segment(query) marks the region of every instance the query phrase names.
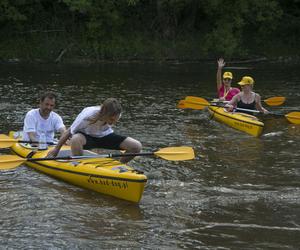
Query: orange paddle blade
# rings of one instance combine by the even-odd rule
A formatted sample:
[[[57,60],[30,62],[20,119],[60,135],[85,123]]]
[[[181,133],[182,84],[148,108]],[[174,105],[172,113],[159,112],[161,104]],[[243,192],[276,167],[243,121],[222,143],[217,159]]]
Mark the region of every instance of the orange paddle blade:
[[[291,112],[285,115],[285,116],[289,122],[293,123],[294,124],[300,124],[300,112]]]
[[[192,147],[185,146],[182,146],[178,147],[171,147],[163,148],[156,152],[154,152],[155,155],[167,160],[176,161],[190,160],[195,158],[195,156],[194,151]]]
[[[283,97],[277,96],[279,97],[271,97],[264,100],[263,100],[267,105],[272,106],[277,106],[281,105],[285,102],[286,98],[287,97]]]
[[[178,104],[177,103],[177,108],[184,109],[189,107],[186,107],[185,102],[185,100],[180,100]]]
[[[206,106],[206,105],[204,106],[196,102],[192,102],[184,100],[182,100],[178,103],[177,107],[183,109],[188,109],[203,110]]]
[[[0,148],[6,148],[10,147],[14,144],[18,142],[18,140],[11,138],[8,136],[4,134],[0,134]]]
[[[0,170],[8,170],[13,169],[17,167],[23,163],[26,162],[26,159],[15,155],[0,155]]]
[[[201,97],[189,96],[188,95],[185,99],[186,102],[197,103],[199,105],[205,106],[209,106],[210,104],[207,100]]]

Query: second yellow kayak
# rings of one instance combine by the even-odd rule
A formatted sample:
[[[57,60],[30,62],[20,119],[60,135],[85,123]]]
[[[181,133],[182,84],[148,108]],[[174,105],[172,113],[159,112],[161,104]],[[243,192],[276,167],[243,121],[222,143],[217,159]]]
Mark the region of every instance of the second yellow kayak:
[[[262,134],[264,126],[264,123],[260,121],[254,116],[248,114],[236,112],[230,112],[226,111],[223,107],[211,106],[209,106],[208,109],[211,116],[214,120],[218,121],[227,125],[237,130],[242,131],[248,134],[253,136],[258,137]]]

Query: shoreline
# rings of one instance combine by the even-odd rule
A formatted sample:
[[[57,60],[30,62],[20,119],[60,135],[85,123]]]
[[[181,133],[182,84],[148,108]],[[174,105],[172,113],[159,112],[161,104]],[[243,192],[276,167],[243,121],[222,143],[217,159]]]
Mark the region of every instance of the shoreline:
[[[109,59],[97,60],[89,58],[75,59],[77,58],[66,58],[58,62],[54,60],[42,59],[37,59],[28,60],[20,58],[12,58],[10,59],[0,59],[0,64],[21,64],[25,63],[40,64],[55,64],[59,65],[86,64],[90,65],[101,64],[170,64],[174,65],[185,64],[194,64],[215,62],[216,58],[191,59],[169,59],[167,58],[159,60],[151,58],[135,59],[117,59],[111,60]],[[249,64],[266,62],[275,63],[289,63],[296,64],[300,62],[300,56],[295,55],[293,56],[281,56],[273,58],[269,57],[249,57],[244,59],[242,58],[237,58],[229,60],[225,60],[230,64],[234,65]],[[237,67],[227,67],[233,69]]]

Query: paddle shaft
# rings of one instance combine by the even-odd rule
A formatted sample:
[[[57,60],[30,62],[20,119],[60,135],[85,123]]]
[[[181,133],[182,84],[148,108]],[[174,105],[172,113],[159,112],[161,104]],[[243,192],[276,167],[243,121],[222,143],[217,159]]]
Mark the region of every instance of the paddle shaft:
[[[115,153],[108,154],[104,154],[85,156],[76,156],[58,157],[40,158],[26,158],[26,161],[34,162],[37,161],[42,161],[61,160],[72,160],[81,159],[100,158],[112,158],[117,157],[136,156],[150,156],[156,154],[153,152],[144,152],[142,153],[129,153],[113,154]]]
[[[249,112],[256,113],[263,113],[261,111],[248,109],[240,108],[234,108],[234,110],[241,111]]]
[[[226,104],[228,104],[223,102],[225,104],[225,105],[215,104],[217,103],[210,103],[204,99],[203,100],[202,104],[201,102],[194,101],[190,101],[183,100],[183,102],[186,101],[188,103],[189,103],[201,106],[210,106],[221,107],[226,108]],[[236,107],[235,109],[234,107],[234,110],[247,112],[256,113],[262,113],[261,111],[248,109],[240,108]]]
[[[181,108],[190,108],[200,110],[204,109],[205,106],[211,106],[224,107],[224,105],[220,106],[221,105],[215,105],[210,103],[205,99],[200,97],[188,96],[183,100],[182,100],[178,103],[178,107]],[[300,124],[300,112],[298,111],[294,111],[287,114],[282,114],[270,112],[268,112],[268,114],[280,117],[284,117],[291,123],[296,124]],[[277,104],[275,106],[283,103],[285,99],[285,97],[272,97],[265,100],[266,101],[272,101]],[[263,112],[256,110],[245,109],[239,108],[234,109],[238,110],[251,113],[263,113]]]
[[[255,113],[263,113],[263,112],[256,110],[247,109],[241,108],[235,108],[235,110],[240,111],[250,112]],[[270,112],[267,114],[278,116],[286,116],[284,114],[280,114],[272,112]]]
[[[281,96],[279,97],[272,97],[262,100],[264,102],[268,105],[271,106],[277,106],[282,105],[285,101],[286,98]],[[213,103],[227,103],[230,101],[222,101],[218,99],[214,99],[214,100],[210,102]],[[188,99],[188,97],[185,98]]]
[[[20,140],[15,141],[18,143],[23,143],[38,144],[45,144],[52,145],[56,145],[56,143],[52,142],[47,142],[43,143],[36,141],[32,141]]]

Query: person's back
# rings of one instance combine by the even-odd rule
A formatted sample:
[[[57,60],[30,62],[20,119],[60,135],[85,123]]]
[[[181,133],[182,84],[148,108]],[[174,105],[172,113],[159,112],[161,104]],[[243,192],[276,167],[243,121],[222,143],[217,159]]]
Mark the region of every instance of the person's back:
[[[26,115],[24,120],[23,133],[23,139],[31,141],[39,141],[41,135],[44,134],[48,142],[52,142],[54,138],[55,132],[59,132],[62,134],[65,130],[65,126],[61,117],[56,113],[53,110],[55,106],[56,96],[52,93],[48,92],[41,96],[40,101],[39,108],[28,111]]]
[[[69,129],[63,134],[55,147],[48,153],[47,157],[56,157],[58,154],[63,144],[70,138],[70,144],[73,157],[74,156],[82,155],[84,150],[103,148],[113,150],[124,150],[128,153],[140,153],[142,146],[140,142],[130,137],[121,135],[114,133],[112,126],[117,123],[117,122],[121,116],[122,107],[118,100],[114,98],[107,98],[100,106],[96,106],[84,108],[80,114],[76,118]],[[123,156],[120,161],[125,164],[135,156]]]
[[[111,127],[112,126],[107,123],[100,120],[98,120],[93,122],[89,121],[98,114],[101,110],[101,106],[90,106],[92,107],[87,107],[82,110],[73,123],[70,127],[71,134],[75,134],[75,131],[80,131],[83,133],[88,134],[95,137],[102,137],[107,135],[113,132],[113,131]]]

